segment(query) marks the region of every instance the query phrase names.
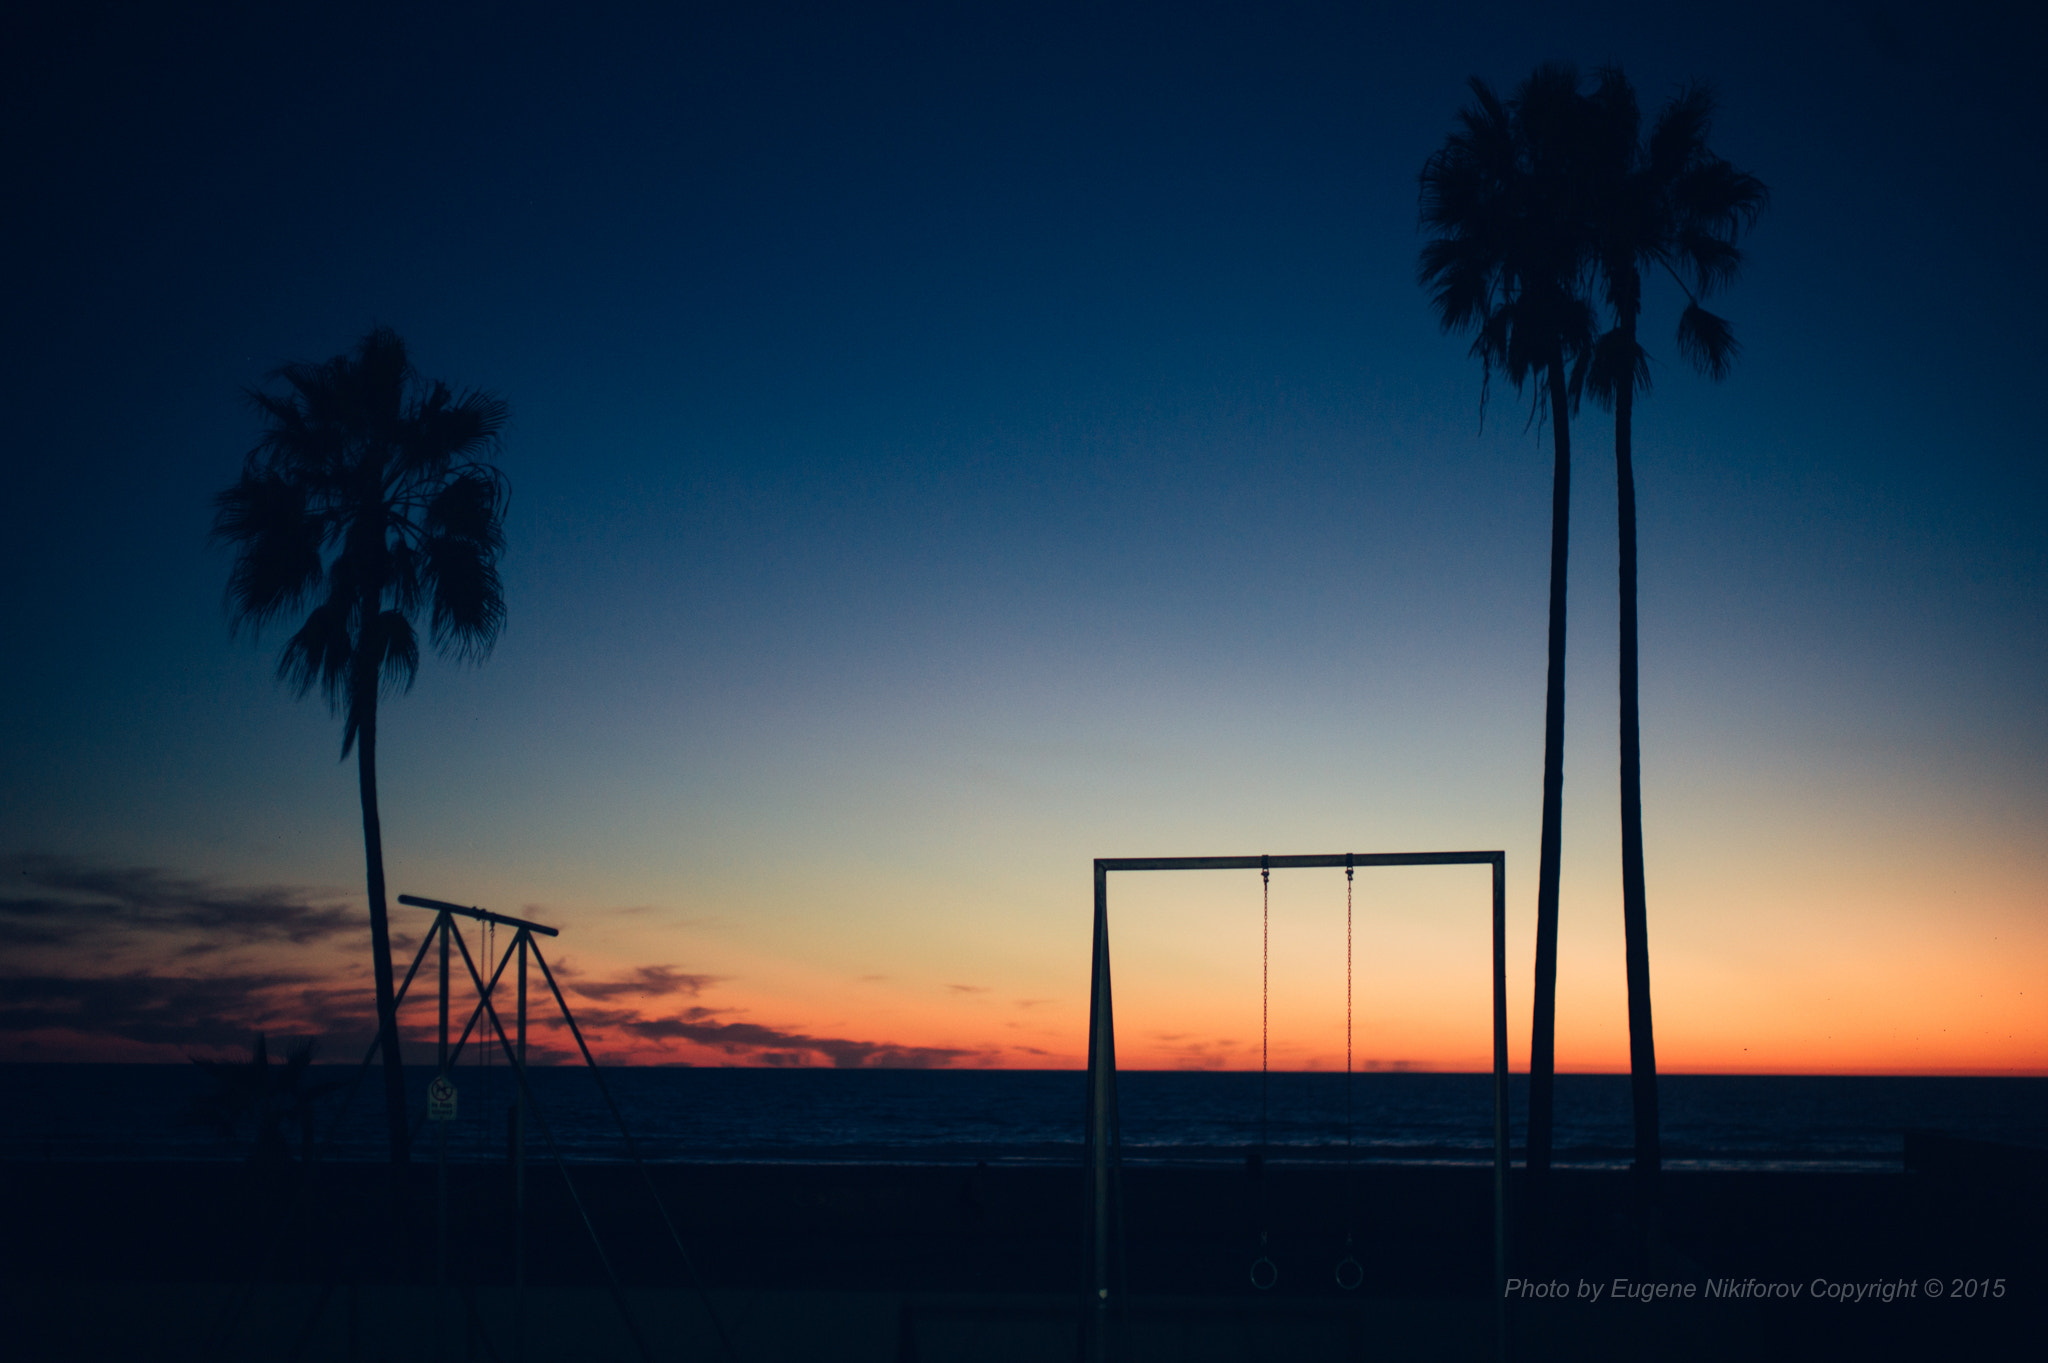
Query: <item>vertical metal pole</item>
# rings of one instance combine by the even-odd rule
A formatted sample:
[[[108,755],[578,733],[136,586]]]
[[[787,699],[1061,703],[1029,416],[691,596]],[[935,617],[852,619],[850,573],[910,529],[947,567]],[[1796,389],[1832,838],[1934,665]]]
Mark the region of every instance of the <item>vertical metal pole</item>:
[[[524,1356],[526,1248],[525,1111],[524,1099],[515,1093],[513,1112],[512,1155],[515,1207],[514,1279],[515,1291],[515,1328],[513,1350],[515,1362]],[[527,998],[529,933],[522,927],[515,938],[518,955],[517,1004],[517,1046],[519,1073],[525,1074],[527,1055]]]
[[[446,1289],[448,1281],[448,1237],[447,1126],[446,1121],[435,1121],[437,1160],[437,1287],[442,1289],[436,1300],[436,1339],[441,1340],[447,1312]],[[448,1079],[450,983],[449,934],[452,928],[452,917],[444,910],[438,915],[439,961],[438,1077],[443,1081]]]
[[[1507,1274],[1507,1180],[1509,1156],[1509,1108],[1505,930],[1505,854],[1500,852],[1492,861],[1493,1013],[1494,1185],[1494,1290],[1498,1357],[1504,1363],[1508,1353],[1506,1286]]]
[[[1100,1358],[1106,1342],[1106,1314],[1110,1303],[1115,1142],[1115,1067],[1107,913],[1106,870],[1098,860],[1094,869],[1094,919],[1091,984],[1087,1113],[1089,1232],[1089,1299],[1092,1310],[1092,1352]]]

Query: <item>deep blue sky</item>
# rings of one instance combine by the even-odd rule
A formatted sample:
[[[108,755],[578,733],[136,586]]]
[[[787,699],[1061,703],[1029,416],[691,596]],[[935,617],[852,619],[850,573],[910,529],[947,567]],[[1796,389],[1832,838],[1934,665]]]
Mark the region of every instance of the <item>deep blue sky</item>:
[[[400,328],[425,372],[510,398],[509,632],[481,672],[431,664],[388,723],[385,812],[397,887],[590,915],[596,956],[720,975],[757,1020],[975,1048],[992,1024],[944,1010],[984,989],[1076,1005],[1083,939],[1066,920],[1091,855],[1415,845],[1508,846],[1520,919],[1533,900],[1549,458],[1514,394],[1497,389],[1483,428],[1464,341],[1439,335],[1415,282],[1415,176],[1477,75],[1508,86],[1543,58],[1623,62],[1650,106],[1694,75],[1721,93],[1715,146],[1775,189],[1741,285],[1723,300],[1747,349],[1731,381],[1709,386],[1675,360],[1668,293],[1650,305],[1658,389],[1638,413],[1651,900],[1679,1052],[1724,1066],[1741,1044],[1712,1020],[1744,979],[1810,1056],[1837,1056],[1809,967],[1880,923],[1869,968],[1846,968],[1873,1017],[1932,959],[1944,1010],[1994,962],[2046,960],[2040,850],[2048,824],[2042,460],[2044,145],[2031,128],[2042,34],[2014,14],[1859,5],[1468,7],[1174,5],[638,8],[253,6],[236,12],[18,6],[5,22],[6,440],[0,850],[348,896],[361,875],[352,783],[327,716],[270,685],[275,642],[228,641],[207,508],[255,432],[239,393],[281,362],[336,354],[376,321]],[[1566,1061],[1609,1063],[1622,1037],[1613,781],[1613,551],[1610,425],[1590,410],[1579,422],[1567,794]],[[2000,993],[1973,1051],[1863,1032],[1832,1063],[1984,1064],[1993,1052],[2048,1064],[2048,1012]],[[1728,945],[1761,922],[1799,924],[1765,960]],[[885,974],[898,992],[870,1007],[828,981]]]

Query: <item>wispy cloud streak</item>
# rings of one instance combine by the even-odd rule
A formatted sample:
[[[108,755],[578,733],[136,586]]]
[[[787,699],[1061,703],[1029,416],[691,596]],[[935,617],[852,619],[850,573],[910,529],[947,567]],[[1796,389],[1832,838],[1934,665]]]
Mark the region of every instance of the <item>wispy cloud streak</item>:
[[[606,981],[587,981],[579,979],[564,984],[565,990],[583,997],[601,1001],[630,996],[663,997],[679,995],[696,997],[707,987],[724,981],[727,977],[711,974],[685,972],[668,965],[641,966],[625,977]],[[567,974],[558,963],[554,968],[558,977]]]
[[[720,1021],[723,1011],[694,1005],[677,1016],[649,1018],[636,1013],[597,1011],[589,1016],[590,1025],[608,1027],[651,1042],[683,1041],[710,1047],[730,1056],[768,1065],[804,1066],[820,1059],[836,1068],[937,1068],[984,1054],[971,1048],[916,1046],[814,1035],[746,1021]]]
[[[365,918],[334,898],[299,888],[279,886],[240,888],[149,867],[98,866],[70,857],[18,853],[0,860],[0,928],[15,946],[74,947],[116,934],[131,940],[136,933],[150,934],[162,948],[183,956],[203,955],[238,946],[272,943],[307,946],[364,930]]]

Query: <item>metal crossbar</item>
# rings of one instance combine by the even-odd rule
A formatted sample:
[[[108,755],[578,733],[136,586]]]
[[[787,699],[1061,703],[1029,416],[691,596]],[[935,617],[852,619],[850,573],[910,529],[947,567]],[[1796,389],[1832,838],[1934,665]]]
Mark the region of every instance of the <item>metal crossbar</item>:
[[[559,936],[559,929],[489,911],[473,906],[463,906],[428,898],[400,894],[396,897],[400,904],[473,918],[484,922],[504,924],[549,937]]]

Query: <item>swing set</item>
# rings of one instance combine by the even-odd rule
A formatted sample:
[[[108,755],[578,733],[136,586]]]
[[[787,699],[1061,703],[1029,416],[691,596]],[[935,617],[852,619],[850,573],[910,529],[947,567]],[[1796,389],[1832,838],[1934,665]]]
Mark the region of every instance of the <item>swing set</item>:
[[[1353,1153],[1352,1071],[1352,886],[1358,867],[1489,865],[1492,869],[1493,1203],[1493,1274],[1497,1307],[1503,1300],[1507,1263],[1506,1195],[1509,1116],[1505,964],[1505,854],[1501,851],[1139,858],[1097,858],[1094,862],[1094,913],[1085,1144],[1087,1234],[1086,1293],[1099,1322],[1125,1290],[1121,1157],[1110,968],[1108,879],[1111,872],[1259,870],[1262,885],[1261,1070],[1257,1167],[1263,1168],[1267,1145],[1270,1062],[1270,879],[1274,869],[1341,868],[1346,872],[1346,1061],[1345,1117],[1347,1158]],[[1248,1271],[1253,1288],[1270,1291],[1279,1281],[1279,1268],[1270,1253],[1262,1182],[1259,1244]],[[1365,1270],[1354,1255],[1348,1207],[1345,1252],[1332,1269],[1337,1286],[1350,1293],[1363,1284]]]

